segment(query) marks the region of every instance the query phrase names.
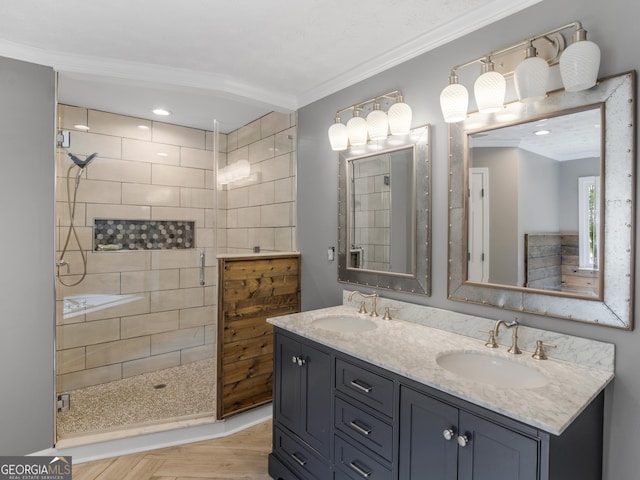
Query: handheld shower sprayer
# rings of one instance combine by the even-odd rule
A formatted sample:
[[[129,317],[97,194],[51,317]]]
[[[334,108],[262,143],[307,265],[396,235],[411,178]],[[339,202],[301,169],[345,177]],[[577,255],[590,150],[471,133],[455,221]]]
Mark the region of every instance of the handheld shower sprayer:
[[[97,156],[97,152],[94,153],[88,156],[83,160],[80,159],[80,158],[73,154],[69,152],[67,152],[67,154],[71,159],[79,168],[83,169]]]

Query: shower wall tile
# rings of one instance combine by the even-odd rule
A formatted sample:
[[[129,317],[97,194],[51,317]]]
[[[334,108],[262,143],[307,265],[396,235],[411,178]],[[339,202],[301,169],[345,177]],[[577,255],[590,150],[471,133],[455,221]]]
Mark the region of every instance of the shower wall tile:
[[[256,142],[249,145],[249,152],[248,159],[251,164],[258,163],[269,158],[274,157],[275,147],[275,137],[271,136]]]
[[[259,167],[262,175],[261,181],[266,182],[293,177],[292,176],[293,171],[292,166],[293,165],[291,154],[287,154],[283,155],[280,155],[260,163]]]
[[[259,246],[262,250],[271,251],[275,250],[275,233],[273,228],[248,228],[247,231],[249,246]]]
[[[200,268],[192,268],[190,269],[180,269],[180,281],[179,288],[191,288],[200,287]],[[214,267],[205,267],[204,274],[205,285],[216,285],[216,271]]]
[[[87,322],[124,316],[127,315],[136,315],[150,312],[150,298],[149,293],[136,293],[138,294],[123,295],[118,299],[122,302],[112,307],[86,312],[86,318]]]
[[[180,148],[174,145],[129,139],[122,139],[122,159],[154,164],[173,165],[179,165],[180,161]]]
[[[163,143],[187,147],[191,147],[204,150],[206,149],[206,138],[205,131],[197,129],[185,127],[159,122],[153,122],[153,132],[152,139],[154,142]]]
[[[276,228],[274,232],[275,236],[275,251],[294,251],[296,243],[295,238],[295,228]]]
[[[88,273],[130,272],[128,271],[147,270],[150,268],[151,262],[150,252],[146,251],[103,252],[93,252],[88,252]]]
[[[118,340],[120,332],[120,323],[118,318],[112,319],[68,325],[64,325],[56,327],[58,349],[62,350],[112,341]]]
[[[69,242],[69,246],[64,256],[64,261],[68,262],[68,265],[64,265],[59,268],[60,275],[65,276],[69,275],[76,276],[77,281],[78,276],[83,274],[83,262],[81,253],[72,235],[72,240]],[[69,284],[74,283],[72,278],[66,278],[65,283]],[[87,239],[89,243],[83,243],[83,245],[90,245],[91,239]],[[62,252],[58,252],[57,258],[60,258]]]
[[[180,328],[180,312],[177,310],[170,311],[141,315],[136,315],[121,318],[121,338],[125,339],[129,338],[146,336],[176,330]]]
[[[267,227],[273,227],[292,226],[294,222],[292,203],[281,203],[279,204],[265,205],[261,207],[261,221],[260,226]]]
[[[226,159],[226,163],[221,165],[230,165],[238,161],[243,160],[249,160],[249,146],[245,146],[227,153]]]
[[[215,306],[217,305],[217,289],[215,285],[211,285],[209,286],[205,286],[204,289],[204,305],[206,306],[210,305]]]
[[[204,345],[204,328],[200,327],[165,333],[158,334],[151,336],[151,353],[154,355],[180,350],[197,346]]]
[[[193,208],[156,207],[152,207],[152,220],[163,220],[186,221],[194,221],[196,225],[204,225],[204,215],[205,213],[203,209]]]
[[[180,187],[148,185],[142,185],[138,184],[124,183],[122,186],[122,203],[130,205],[170,206],[175,207],[180,206]]]
[[[57,391],[62,392],[109,382],[121,379],[121,364],[111,365],[62,375],[58,375],[57,380]]]
[[[242,147],[258,141],[262,138],[261,133],[260,120],[258,119],[237,130],[237,146]]]
[[[275,186],[274,182],[268,182],[255,185],[249,186],[248,196],[249,196],[250,205],[255,206],[270,204],[275,203]]]
[[[261,207],[257,207],[239,208],[237,211],[236,228],[248,228],[255,225],[260,225]]]
[[[208,208],[210,209],[215,208],[215,193],[210,189],[188,188],[180,188],[180,206],[186,208]]]
[[[58,351],[56,355],[56,367],[58,372],[63,374],[83,370],[86,368],[85,363],[85,347],[79,347],[66,350]]]
[[[150,311],[155,312],[187,308],[195,306],[202,306],[204,303],[204,298],[202,288],[191,288],[189,289],[170,290],[159,292],[151,292],[151,304]]]
[[[246,187],[232,189],[227,191],[227,208],[230,209],[241,208],[246,207],[250,205],[249,196],[249,189]]]
[[[277,112],[273,112],[266,115],[260,119],[261,123],[261,134],[263,138],[269,136],[273,135],[284,130],[288,129],[292,126],[291,121],[291,115],[289,114]]]
[[[107,342],[89,346],[86,347],[86,358],[87,368],[92,368],[119,363],[150,356],[150,337],[145,336],[111,342]]]
[[[181,365],[181,356],[180,351],[175,351],[164,354],[151,356],[146,358],[126,362],[122,364],[122,378],[128,378],[133,376],[165,369]]]
[[[150,270],[131,272],[123,272],[121,275],[121,290],[123,294],[166,290],[170,290],[179,288],[180,274],[178,269],[172,269],[168,270]],[[144,252],[149,255],[151,252]]]
[[[205,188],[205,176],[203,170],[197,169],[169,166],[154,164],[152,167],[152,183],[158,185],[170,185],[183,187],[200,188]]]
[[[98,153],[98,157],[93,161],[95,162],[102,157],[119,159],[122,158],[122,141],[119,137],[115,137],[95,134],[86,132],[74,131],[70,137],[70,152],[82,158],[93,153]]]
[[[182,364],[185,364],[213,357],[214,355],[214,350],[211,344],[197,347],[189,348],[181,350],[181,360]]]
[[[61,300],[65,297],[82,296],[94,294],[96,292],[100,292],[107,295],[116,295],[120,293],[120,275],[117,273],[107,273],[103,274],[88,274],[81,284],[71,287],[60,285],[57,291],[56,299]],[[73,281],[73,275],[70,279],[66,279]],[[68,281],[65,283],[72,283]]]
[[[110,204],[121,202],[122,194],[121,183],[82,179],[79,185],[76,198],[77,202],[107,203]],[[57,182],[56,195],[56,201],[67,202],[67,190],[65,181]],[[74,181],[70,187],[70,192],[73,197],[74,190]]]
[[[214,325],[212,326],[205,326],[205,345],[213,344],[214,346],[216,343],[217,337],[216,326]]]
[[[293,177],[277,180],[273,182],[274,188],[274,198],[273,203],[294,202],[296,198],[295,183]]]
[[[215,188],[214,178],[214,174],[213,170],[209,170],[205,171],[205,188],[213,191]]]
[[[294,128],[281,132],[275,135],[275,152],[279,155],[292,152],[295,150],[297,132]]]
[[[228,153],[238,149],[240,145],[238,143],[238,130],[233,131],[227,134],[227,148],[226,152]]]
[[[73,130],[75,125],[81,124],[82,125],[87,125],[88,121],[88,112],[86,108],[64,105],[58,105],[58,129]]]
[[[131,117],[94,110],[88,110],[88,125],[93,133],[148,141],[151,140],[151,121],[133,117]],[[138,128],[142,126],[147,128]]]
[[[56,226],[61,227],[68,227],[70,224],[70,216],[68,208],[68,204],[65,202],[56,202]],[[86,216],[86,208],[85,204],[78,203],[76,206],[75,216],[76,220],[74,223],[76,227],[81,226],[79,227],[85,226],[84,220]]]
[[[180,154],[180,165],[184,167],[198,168],[206,170],[213,170],[213,165],[214,161],[213,152],[205,150],[197,149],[186,147],[181,147]]]
[[[87,170],[87,176],[91,179],[129,183],[146,184],[151,183],[151,165],[146,163],[107,158],[100,158],[101,161],[92,162],[90,166]]]
[[[215,313],[213,306],[206,306],[198,308],[189,308],[180,310],[180,329],[186,329],[208,325],[212,325],[214,323]]]
[[[142,206],[120,205],[113,204],[109,205],[103,204],[87,204],[87,209],[86,213],[87,225],[92,225],[94,219],[111,219],[115,218],[119,219],[136,220],[151,220],[151,206]]]
[[[155,250],[151,252],[152,270],[171,269],[178,269],[186,267],[191,267],[195,268],[199,266],[199,259],[200,251],[195,249],[186,249],[184,250]]]
[[[211,228],[201,228],[196,230],[196,248],[215,248],[215,241],[214,230]]]

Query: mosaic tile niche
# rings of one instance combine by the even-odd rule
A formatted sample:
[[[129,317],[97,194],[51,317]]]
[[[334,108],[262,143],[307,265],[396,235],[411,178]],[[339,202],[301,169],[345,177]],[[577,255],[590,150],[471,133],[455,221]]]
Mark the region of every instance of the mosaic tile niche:
[[[94,219],[94,251],[134,250],[188,249],[195,247],[195,221],[172,221],[99,219]]]

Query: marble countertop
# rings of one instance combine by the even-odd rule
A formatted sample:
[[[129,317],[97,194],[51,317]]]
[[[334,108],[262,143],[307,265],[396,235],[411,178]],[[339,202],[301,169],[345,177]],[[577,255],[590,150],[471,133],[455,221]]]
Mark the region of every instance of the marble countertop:
[[[267,319],[269,323],[403,376],[555,435],[560,435],[613,378],[613,372],[573,363],[550,359],[542,361],[531,359],[531,352],[523,351],[522,355],[507,354],[507,348],[491,349],[485,347],[483,341],[462,335],[402,320],[383,320],[379,317],[358,314],[353,307],[343,305]],[[548,384],[538,388],[502,388],[474,381],[452,373],[439,366],[436,360],[440,355],[455,351],[476,351],[484,354],[507,358],[535,369],[548,378]],[[313,326],[313,320],[329,315],[364,316],[378,325],[375,329],[356,333],[337,332]]]

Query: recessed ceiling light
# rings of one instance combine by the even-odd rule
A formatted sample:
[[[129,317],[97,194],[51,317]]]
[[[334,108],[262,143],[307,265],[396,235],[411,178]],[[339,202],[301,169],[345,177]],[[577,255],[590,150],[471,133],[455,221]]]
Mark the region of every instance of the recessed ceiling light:
[[[551,132],[548,130],[538,130],[534,132],[534,134],[539,136],[546,135],[550,134]]]
[[[74,128],[78,130],[82,130],[87,131],[91,128],[86,125],[82,124],[77,124],[73,126],[75,127]]]
[[[155,115],[163,116],[167,116],[171,114],[171,112],[165,109],[159,108],[157,108],[152,111]]]

